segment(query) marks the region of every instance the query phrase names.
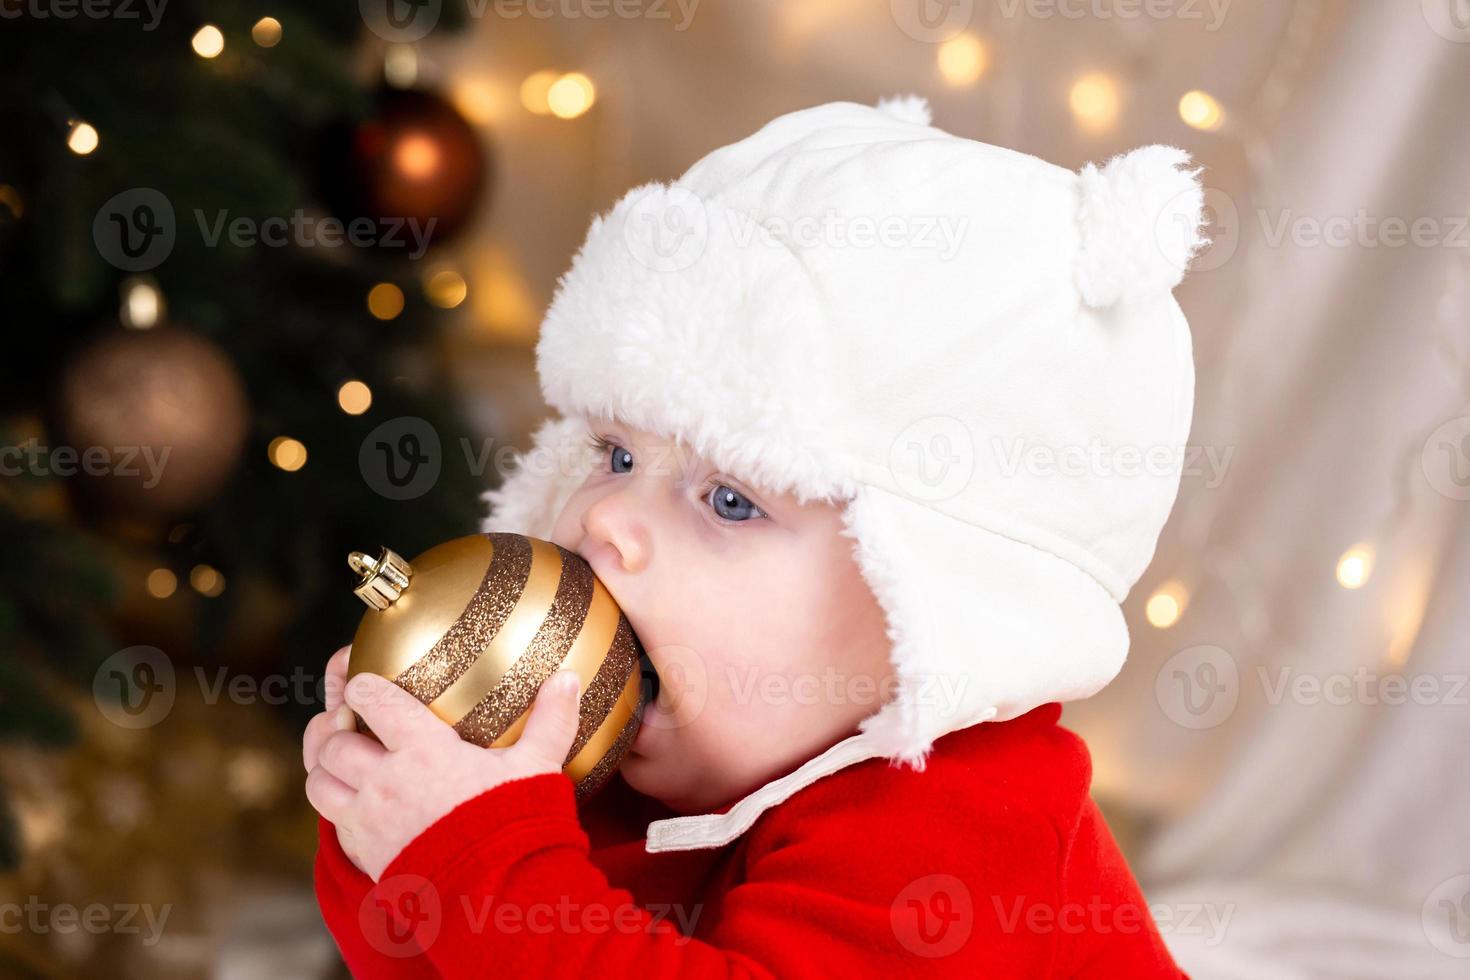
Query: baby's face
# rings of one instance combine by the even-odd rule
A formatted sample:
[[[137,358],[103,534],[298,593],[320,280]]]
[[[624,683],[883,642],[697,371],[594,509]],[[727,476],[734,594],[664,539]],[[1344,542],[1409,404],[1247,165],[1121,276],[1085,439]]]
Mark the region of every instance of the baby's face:
[[[857,730],[859,720],[877,711],[894,688],[883,613],[856,565],[852,538],[842,534],[840,506],[766,494],[727,477],[690,450],[628,425],[590,420],[589,438],[605,440],[599,464],[567,502],[556,523],[551,540],[584,556],[624,611],[660,677],[659,697],[646,707],[642,728],[621,768],[627,784],[685,814],[717,809],[795,767]]]

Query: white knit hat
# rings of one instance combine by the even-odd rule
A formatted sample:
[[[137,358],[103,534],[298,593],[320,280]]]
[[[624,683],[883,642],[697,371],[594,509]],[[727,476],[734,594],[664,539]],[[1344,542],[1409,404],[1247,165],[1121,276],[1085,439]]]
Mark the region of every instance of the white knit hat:
[[[933,129],[926,101],[909,95],[870,106],[841,101],[782,115],[747,138],[709,153],[674,183],[637,186],[593,222],[543,321],[536,361],[543,395],[556,412],[501,487],[486,494],[492,512],[483,527],[544,537],[595,459],[584,452],[587,418],[607,416],[687,445],[727,473],[768,492],[839,503],[863,575],[886,613],[899,691],[850,738],[722,812],[657,821],[648,830],[649,851],[718,846],[741,834],[763,810],[826,774],[866,758],[885,757],[920,767],[935,738],[982,721],[1011,719],[1045,702],[1089,697],[1117,675],[1129,641],[1119,605],[1146,567],[1176,496],[1192,413],[1193,371],[1189,326],[1171,293],[1202,240],[1202,188],[1182,149],[1149,145],[1077,174],[1039,159]]]

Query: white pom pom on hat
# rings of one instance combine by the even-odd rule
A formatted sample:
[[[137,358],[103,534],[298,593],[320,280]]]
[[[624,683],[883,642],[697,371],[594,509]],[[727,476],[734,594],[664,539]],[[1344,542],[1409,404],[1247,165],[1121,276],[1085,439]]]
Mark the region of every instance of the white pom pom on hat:
[[[1203,222],[1203,192],[1198,176],[1201,168],[1185,169],[1191,160],[1187,151],[1167,145],[1148,145],[1115,157],[1100,169],[1090,163],[1080,171],[1080,212],[1081,247],[1077,262],[1076,283],[1087,306],[1103,308],[1167,293],[1180,283],[1193,256],[1208,242],[1199,229]]]

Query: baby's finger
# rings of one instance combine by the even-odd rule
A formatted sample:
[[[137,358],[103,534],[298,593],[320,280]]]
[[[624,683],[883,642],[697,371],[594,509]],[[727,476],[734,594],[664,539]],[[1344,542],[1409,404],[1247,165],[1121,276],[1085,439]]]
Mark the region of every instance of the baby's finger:
[[[321,746],[334,732],[355,730],[355,717],[350,709],[340,706],[336,710],[320,712],[311,719],[306,727],[303,737],[303,761],[305,770],[309,772],[317,766]]]
[[[319,756],[319,765],[353,789],[360,789],[366,776],[381,763],[386,751],[378,742],[363,735],[350,732],[336,733],[322,745]]]
[[[366,874],[363,868],[361,859],[357,856],[355,842],[351,830],[340,824],[335,825],[338,842],[344,853],[357,870]]]
[[[546,770],[555,771],[565,764],[579,727],[579,712],[580,678],[572,670],[558,670],[538,691],[524,729],[511,750],[534,761]]]
[[[354,802],[358,793],[319,765],[308,773],[305,784],[306,795],[313,808],[330,822],[340,825]]]
[[[376,674],[364,673],[354,677],[346,692],[348,703],[389,751],[398,751],[418,739],[459,738],[455,731],[424,704],[399,686]]]
[[[343,692],[345,686],[350,657],[351,645],[340,648],[326,663],[324,685],[324,702],[326,711],[330,712],[343,703],[344,699]]]

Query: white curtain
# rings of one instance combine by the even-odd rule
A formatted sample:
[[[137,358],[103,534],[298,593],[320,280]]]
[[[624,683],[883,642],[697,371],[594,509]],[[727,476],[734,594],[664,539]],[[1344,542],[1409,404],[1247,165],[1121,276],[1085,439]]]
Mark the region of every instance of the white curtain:
[[[1135,863],[1150,896],[1174,922],[1167,938],[1186,968],[1199,977],[1470,977],[1470,501],[1470,234],[1465,225],[1470,196],[1470,34],[1448,19],[1453,3],[1365,0],[1352,6],[1271,132],[1241,133],[1252,168],[1249,186],[1226,191],[1238,214],[1223,234],[1235,298],[1201,289],[1185,304],[1199,337],[1223,339],[1202,351],[1194,443],[1234,452],[1224,479],[1212,488],[1190,480],[1147,579],[1129,603],[1136,642],[1123,681],[1067,716],[1111,753],[1098,764],[1113,797],[1152,804],[1162,823]],[[1164,632],[1143,624],[1142,603],[1154,585],[1177,574],[1192,594],[1180,624]],[[1345,589],[1333,577],[1339,556],[1362,541],[1372,549],[1372,571],[1361,589]],[[1421,222],[1420,242],[1401,244],[1395,218]]]

